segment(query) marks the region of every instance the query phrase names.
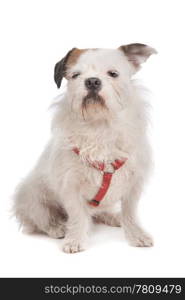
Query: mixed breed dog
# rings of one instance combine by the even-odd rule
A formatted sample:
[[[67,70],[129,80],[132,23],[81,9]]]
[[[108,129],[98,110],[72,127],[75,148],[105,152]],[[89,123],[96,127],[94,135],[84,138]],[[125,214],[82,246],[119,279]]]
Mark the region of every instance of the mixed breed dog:
[[[131,77],[140,69],[141,64],[157,51],[146,45],[137,43],[122,46],[117,49],[80,49],[74,48],[68,52],[66,56],[55,65],[54,79],[59,89],[63,78],[67,78],[67,90],[58,103],[52,123],[52,137],[38,161],[35,167],[19,185],[16,190],[14,200],[14,213],[25,230],[30,233],[35,232],[44,233],[54,238],[64,238],[63,249],[66,253],[75,253],[85,249],[88,242],[88,234],[91,223],[102,223],[112,226],[121,226],[129,243],[134,246],[149,247],[153,245],[152,238],[141,227],[138,222],[136,212],[137,204],[150,171],[151,163],[150,147],[147,137],[147,104],[142,96],[142,90]]]

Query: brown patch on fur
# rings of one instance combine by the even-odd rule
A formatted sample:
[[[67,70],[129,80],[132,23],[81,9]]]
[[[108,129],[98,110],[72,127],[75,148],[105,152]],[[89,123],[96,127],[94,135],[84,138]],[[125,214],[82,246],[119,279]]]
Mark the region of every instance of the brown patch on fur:
[[[89,49],[81,49],[73,48],[67,53],[65,57],[60,60],[60,61],[56,63],[54,70],[54,77],[55,83],[56,83],[58,88],[60,88],[63,77],[66,77],[67,72],[67,68],[71,66],[76,63],[78,59],[81,54],[88,50]]]
[[[67,69],[75,64],[77,64],[76,63],[81,55],[85,52],[89,50],[98,50],[96,49],[84,49],[72,48],[66,55],[65,57],[55,64],[54,73],[54,77],[55,83],[56,83],[58,88],[60,88],[63,77],[67,78]]]
[[[124,45],[119,47],[119,49],[123,50],[125,53],[126,54],[133,54],[142,55],[144,53],[147,46],[148,45],[138,43],[134,43],[132,44]]]
[[[67,63],[66,62],[67,67],[70,67],[76,64],[80,56],[84,53],[89,50],[93,50],[94,51],[98,50],[98,48],[88,48],[82,49],[74,48],[72,52],[70,54],[68,58]]]
[[[67,67],[69,67],[75,64],[76,64],[77,61],[81,55],[82,54],[88,50],[89,49],[82,49],[74,48],[74,49],[70,54],[67,61]]]
[[[124,45],[119,47],[120,51],[121,49],[127,57],[129,61],[131,61],[136,68],[139,68],[139,64],[140,65],[136,58],[136,56],[145,56],[145,54],[147,47],[145,44],[133,43],[135,44]]]
[[[155,49],[148,46],[144,44],[138,43],[134,43],[132,44],[124,45],[119,47],[118,49],[124,52],[124,53],[128,59],[136,68],[136,69],[139,68],[139,67],[141,63],[138,57],[140,57],[144,59],[143,62],[151,55],[158,52]]]

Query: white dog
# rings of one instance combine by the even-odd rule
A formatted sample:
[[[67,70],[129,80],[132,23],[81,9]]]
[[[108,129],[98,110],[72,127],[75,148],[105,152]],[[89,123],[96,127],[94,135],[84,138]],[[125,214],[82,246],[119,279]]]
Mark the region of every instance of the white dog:
[[[137,43],[122,46],[117,49],[73,49],[60,61],[55,65],[55,81],[59,89],[64,76],[68,82],[67,92],[58,104],[52,125],[52,137],[36,166],[22,183],[18,187],[15,195],[14,210],[15,214],[25,229],[31,232],[43,232],[54,238],[60,238],[65,236],[63,250],[68,253],[75,253],[84,249],[87,241],[89,226],[92,220],[97,223],[102,223],[112,226],[122,226],[126,237],[132,246],[152,246],[152,240],[137,223],[135,209],[150,168],[150,150],[146,133],[147,122],[146,113],[146,104],[140,94],[140,90],[132,80],[132,76],[155,50],[149,46]],[[117,210],[118,204],[121,204],[119,212]]]

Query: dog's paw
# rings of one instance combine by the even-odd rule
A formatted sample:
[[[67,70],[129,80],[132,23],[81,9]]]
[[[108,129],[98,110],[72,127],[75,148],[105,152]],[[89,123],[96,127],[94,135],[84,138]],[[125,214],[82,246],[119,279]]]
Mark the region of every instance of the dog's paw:
[[[50,228],[47,233],[50,237],[58,239],[59,238],[63,238],[65,235],[65,228],[63,224],[59,224],[61,225],[55,226],[50,227]]]
[[[67,240],[64,244],[63,247],[63,251],[66,253],[72,253],[70,254],[80,252],[85,250],[84,244],[83,246],[79,241],[73,240],[69,241],[71,240]]]
[[[151,247],[153,246],[153,242],[152,238],[145,233],[140,233],[140,234],[133,236],[129,240],[131,246],[138,247]]]

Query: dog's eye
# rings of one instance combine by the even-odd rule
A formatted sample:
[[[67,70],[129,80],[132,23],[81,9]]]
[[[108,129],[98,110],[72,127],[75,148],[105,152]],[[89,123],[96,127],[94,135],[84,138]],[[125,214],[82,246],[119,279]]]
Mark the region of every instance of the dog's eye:
[[[80,74],[80,72],[75,72],[74,74],[73,72],[72,79],[73,79],[77,78]]]
[[[107,72],[109,76],[115,78],[119,76],[119,73],[116,71],[111,71],[113,70]]]

